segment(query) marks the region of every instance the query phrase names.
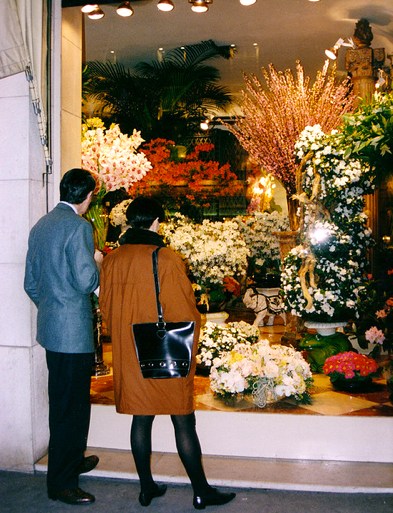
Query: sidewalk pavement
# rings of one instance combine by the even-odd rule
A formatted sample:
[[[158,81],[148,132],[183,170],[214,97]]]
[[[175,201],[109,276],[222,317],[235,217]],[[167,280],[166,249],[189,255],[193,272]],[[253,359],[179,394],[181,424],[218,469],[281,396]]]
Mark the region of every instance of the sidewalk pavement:
[[[148,508],[141,506],[138,501],[139,483],[133,480],[91,477],[87,475],[81,476],[80,483],[81,488],[96,496],[96,503],[79,507],[49,500],[46,494],[46,477],[44,473],[21,473],[0,471],[0,512],[5,513],[68,513],[82,509],[86,513],[138,513],[143,511],[153,513],[189,513],[197,511],[192,507],[192,491],[190,486],[168,483],[167,493],[162,497],[153,500]],[[212,506],[205,509],[209,513],[353,513],[393,513],[393,494],[300,492],[294,491],[266,490],[260,489],[230,488],[238,494],[231,503],[221,506]],[[219,488],[228,492],[229,488]]]

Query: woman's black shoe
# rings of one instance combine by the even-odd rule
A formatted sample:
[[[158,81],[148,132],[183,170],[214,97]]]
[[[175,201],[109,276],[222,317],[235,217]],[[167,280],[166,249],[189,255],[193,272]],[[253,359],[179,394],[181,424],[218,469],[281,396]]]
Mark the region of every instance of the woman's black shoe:
[[[142,506],[149,506],[153,498],[159,497],[165,494],[166,490],[167,490],[167,486],[163,484],[164,485],[156,485],[156,487],[154,490],[147,492],[140,492],[139,497],[139,501]]]
[[[205,509],[206,506],[217,505],[221,505],[225,504],[229,502],[235,498],[236,494],[232,492],[228,493],[219,492],[216,488],[212,488],[206,495],[202,496],[196,496],[195,494],[193,501],[193,505],[195,509]]]

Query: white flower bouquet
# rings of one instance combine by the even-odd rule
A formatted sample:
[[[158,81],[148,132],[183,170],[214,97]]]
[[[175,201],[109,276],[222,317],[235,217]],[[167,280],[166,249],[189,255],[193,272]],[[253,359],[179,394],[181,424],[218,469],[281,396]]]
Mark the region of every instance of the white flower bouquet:
[[[132,135],[123,134],[118,124],[113,124],[106,130],[104,124],[100,118],[90,118],[82,125],[81,160],[83,168],[88,170],[97,178],[104,193],[124,188],[127,192],[137,181],[141,180],[152,167],[144,153],[136,151],[144,140],[141,136],[139,131],[134,130]]]
[[[268,340],[261,340],[253,345],[245,344],[238,344],[231,351],[224,353],[213,361],[213,365],[210,374],[210,386],[213,392],[220,396],[226,396],[241,393],[250,394],[259,389],[261,384],[269,388],[274,398],[292,397],[299,403],[310,403],[310,390],[313,380],[309,364],[305,361],[301,353],[290,347],[279,345],[270,345]]]
[[[238,216],[232,219],[238,224],[241,233],[250,251],[249,260],[253,271],[257,272],[263,269],[266,271],[279,271],[280,261],[280,251],[278,239],[273,233],[289,230],[289,218],[276,211],[272,212],[256,212],[252,215],[246,216]]]
[[[210,302],[219,302],[225,301],[228,292],[235,295],[240,295],[240,282],[245,279],[247,271],[249,250],[241,234],[237,223],[229,220],[221,222],[216,222],[205,220],[200,224],[189,221],[186,217],[180,214],[175,214],[170,222],[161,224],[161,232],[168,244],[181,255],[188,267],[192,282],[196,284],[200,294],[208,297]]]
[[[224,325],[220,325],[208,321],[202,328],[199,341],[198,352],[196,359],[197,363],[210,368],[214,359],[218,357],[224,352],[231,351],[237,343],[252,344],[258,341],[260,335],[258,327],[249,324],[243,321],[237,322],[230,322]]]
[[[114,206],[111,211],[109,217],[110,221],[113,226],[118,226],[125,227],[127,223],[126,215],[126,211],[129,205],[132,201],[132,199],[126,199]]]

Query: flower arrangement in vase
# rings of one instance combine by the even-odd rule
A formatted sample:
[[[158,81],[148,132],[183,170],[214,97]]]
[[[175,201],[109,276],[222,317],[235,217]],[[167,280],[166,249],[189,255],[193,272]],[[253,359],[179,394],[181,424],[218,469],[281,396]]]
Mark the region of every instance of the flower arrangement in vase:
[[[239,343],[230,351],[221,354],[221,356],[215,359],[210,374],[210,387],[215,394],[223,397],[240,393],[252,395],[256,405],[263,408],[267,403],[276,401],[284,397],[293,398],[300,403],[311,403],[310,390],[313,382],[311,370],[301,353],[290,347],[279,345],[270,345],[268,340],[261,340],[253,345]]]
[[[206,311],[214,311],[214,308],[222,309],[228,302],[236,299],[241,293],[241,283],[245,281],[247,270],[249,250],[241,234],[237,223],[229,220],[221,222],[216,222],[205,220],[200,224],[191,221],[181,214],[175,214],[169,222],[161,224],[160,230],[165,239],[172,248],[180,254],[186,263],[199,305]]]
[[[373,377],[378,377],[379,373],[379,367],[377,363],[374,359],[363,354],[359,354],[352,351],[348,351],[331,356],[324,361],[323,372],[329,377],[334,388],[340,390],[358,392],[367,391],[371,384]]]
[[[97,181],[97,189],[96,194],[85,217],[91,221],[95,230],[98,249],[103,249],[105,243],[107,223],[108,219],[103,204],[103,198],[109,192],[123,188],[128,192],[136,182],[142,179],[151,168],[151,165],[144,153],[136,151],[143,141],[139,131],[134,130],[131,136],[121,133],[119,125],[113,124],[107,130],[100,118],[90,118],[82,126],[82,137],[81,148],[82,152],[81,163],[82,167],[90,171]]]

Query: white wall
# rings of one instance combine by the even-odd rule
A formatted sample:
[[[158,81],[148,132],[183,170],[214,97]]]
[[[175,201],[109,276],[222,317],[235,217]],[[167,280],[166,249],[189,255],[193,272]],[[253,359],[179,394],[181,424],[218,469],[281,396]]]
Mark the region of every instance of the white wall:
[[[36,326],[36,309],[23,290],[24,269],[28,235],[31,228],[40,217],[46,213],[46,191],[43,181],[45,169],[44,155],[39,136],[37,121],[30,102],[29,89],[24,72],[0,80],[0,199],[2,206],[0,210],[0,237],[1,241],[0,262],[0,372],[2,379],[2,388],[0,396],[0,469],[23,471],[32,471],[35,462],[46,453],[49,437],[48,422],[47,371],[44,350],[35,342]],[[52,40],[53,48],[52,85],[52,125],[51,140],[53,163],[53,173],[49,178],[48,198],[50,210],[58,200],[58,186],[61,174],[70,168],[80,166],[81,71],[82,39],[82,18],[79,9],[61,11],[61,0],[54,0],[53,5],[53,23]]]
[[[35,343],[34,336],[35,312],[23,289],[24,266],[28,234],[31,226],[45,211],[45,190],[42,184],[42,174],[44,170],[43,152],[40,143],[37,123],[30,103],[28,83],[23,72],[0,80],[0,110],[1,114],[0,135],[0,201],[2,205],[0,212],[0,235],[2,242],[0,254],[0,372],[2,378],[2,392],[0,396],[0,469],[32,470],[34,461],[46,452],[48,432],[47,419],[46,368],[44,351]]]

